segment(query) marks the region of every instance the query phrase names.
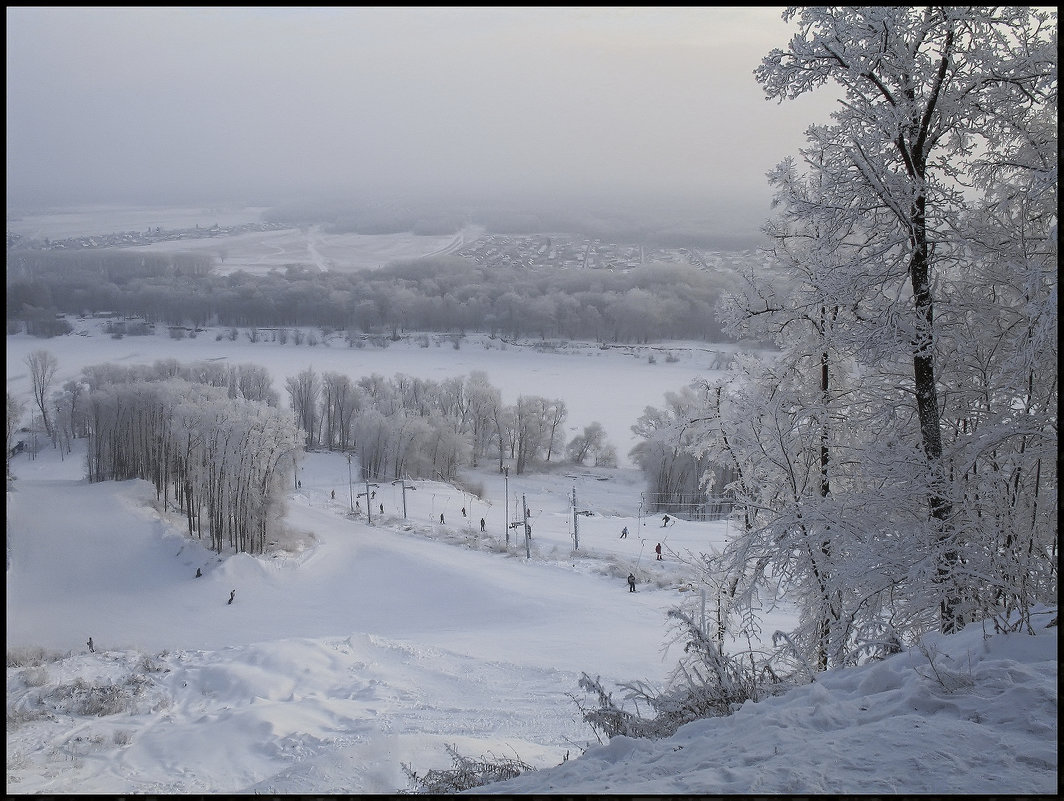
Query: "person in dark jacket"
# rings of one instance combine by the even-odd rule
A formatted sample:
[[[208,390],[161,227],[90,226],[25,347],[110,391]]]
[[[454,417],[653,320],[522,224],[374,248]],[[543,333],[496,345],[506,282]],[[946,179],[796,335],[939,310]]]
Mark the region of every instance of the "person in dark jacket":
[[[622,532],[621,533],[620,538],[627,538],[628,536],[628,530],[627,526],[626,526],[622,528]]]
[[[231,592],[227,605],[231,605],[233,603],[235,596],[235,590],[234,588]]]
[[[663,518],[663,522],[662,527],[667,527],[668,524],[670,520],[670,518],[666,513]]]
[[[87,644],[90,653],[94,653],[94,644],[91,635],[88,639]]]
[[[662,547],[660,541],[655,548],[656,555],[656,559],[663,562],[662,555]]]
[[[634,574],[630,573],[627,580],[628,580],[629,590],[631,592],[636,592],[636,579]]]

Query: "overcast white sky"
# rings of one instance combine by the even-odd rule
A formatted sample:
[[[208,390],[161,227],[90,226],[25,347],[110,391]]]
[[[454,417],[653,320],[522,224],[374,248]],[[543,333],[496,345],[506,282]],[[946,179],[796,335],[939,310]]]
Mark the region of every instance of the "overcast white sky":
[[[328,191],[548,192],[696,194],[768,203],[764,173],[799,147],[807,124],[825,120],[833,102],[825,94],[780,105],[766,99],[751,73],[771,48],[785,46],[794,30],[781,19],[782,8],[455,8],[370,7],[348,8],[7,8],[7,184],[9,203],[28,196],[56,203],[207,199],[252,200]]]

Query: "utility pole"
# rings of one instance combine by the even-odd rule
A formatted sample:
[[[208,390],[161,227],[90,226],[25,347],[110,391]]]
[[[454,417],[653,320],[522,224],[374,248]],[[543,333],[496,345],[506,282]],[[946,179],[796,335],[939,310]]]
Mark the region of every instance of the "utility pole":
[[[507,465],[504,469],[504,495],[505,505],[504,524],[507,548],[510,543],[510,531],[509,508],[508,481],[508,475],[509,469]]]
[[[352,457],[349,452],[346,457],[347,459],[349,475],[349,509],[350,515],[354,513],[353,481],[352,474]]]
[[[402,485],[402,494],[403,512],[404,520],[407,519],[407,512],[406,491],[407,489],[416,490],[416,486],[407,486],[405,479],[391,482],[393,486],[398,483]]]
[[[528,520],[528,511],[527,502],[524,494],[522,494],[522,498],[523,516],[525,536],[526,554],[526,559],[530,557],[530,548],[531,532]]]
[[[574,550],[579,550],[578,522],[578,518],[576,494],[576,489],[574,484],[572,491],[572,503],[573,525]]]
[[[376,484],[371,484],[368,479],[365,479],[366,489],[366,493],[359,493],[359,497],[366,497],[367,501],[367,523],[372,526],[372,509],[370,488],[380,486]]]

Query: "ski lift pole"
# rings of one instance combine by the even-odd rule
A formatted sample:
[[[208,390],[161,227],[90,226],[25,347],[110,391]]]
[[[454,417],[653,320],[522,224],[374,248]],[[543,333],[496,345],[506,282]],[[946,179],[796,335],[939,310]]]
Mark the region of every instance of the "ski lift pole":
[[[523,518],[524,524],[526,553],[526,559],[530,559],[530,548],[531,532],[528,520],[528,511],[527,502],[524,494],[522,494]]]
[[[578,522],[578,518],[576,494],[576,489],[574,484],[572,492],[573,533],[574,545],[574,550],[579,550]]]
[[[349,479],[349,491],[350,513],[353,514],[354,510],[353,482],[352,475],[352,456],[349,452],[346,456],[348,465]]]
[[[359,493],[359,497],[366,497],[367,503],[367,524],[372,525],[372,514],[371,493],[370,488],[373,487],[375,488],[379,486],[378,484],[371,484],[368,479],[365,479],[366,489],[366,493]]]
[[[416,490],[416,486],[407,486],[406,479],[402,479],[391,482],[393,486],[398,483],[401,484],[402,494],[403,514],[404,520],[407,519],[407,508],[406,491],[407,489]]]
[[[507,465],[504,469],[504,498],[505,502],[504,525],[507,549],[510,543],[510,528],[509,511],[508,478],[509,468]]]

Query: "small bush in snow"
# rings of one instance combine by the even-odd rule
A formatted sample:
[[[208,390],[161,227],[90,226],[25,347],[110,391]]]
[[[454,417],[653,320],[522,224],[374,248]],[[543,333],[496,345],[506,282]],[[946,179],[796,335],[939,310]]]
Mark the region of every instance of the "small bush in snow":
[[[418,794],[445,795],[460,792],[492,783],[511,779],[523,773],[536,769],[517,758],[497,757],[492,756],[476,759],[463,756],[458,753],[456,746],[447,744],[446,748],[452,759],[452,767],[448,769],[430,769],[424,776],[420,776],[405,763],[400,764],[411,785],[409,789],[399,792]]]
[[[38,666],[25,669],[22,674],[23,680],[28,687],[39,687],[49,683],[50,677],[48,670],[43,666]]]
[[[658,689],[642,681],[622,683],[619,687],[625,692],[624,700],[635,703],[635,713],[624,709],[603,686],[599,678],[591,679],[585,672],[579,682],[580,689],[595,696],[595,703],[589,706],[570,694],[588,725],[608,739],[618,735],[655,739],[672,736],[680,726],[698,719],[729,715],[749,700],[756,701],[781,692],[789,686],[778,677],[767,662],[758,663],[752,654],[725,655],[718,646],[687,613],[675,608],[668,613],[680,630],[676,639],[684,641],[684,655],[664,689]],[[640,705],[654,714],[648,718],[639,714]]]
[[[48,662],[55,662],[65,657],[63,654],[48,651],[38,646],[8,648],[7,653],[7,667],[16,667],[39,666]]]
[[[121,746],[127,745],[132,741],[133,731],[126,729],[118,729],[113,732],[112,738],[113,744]]]

